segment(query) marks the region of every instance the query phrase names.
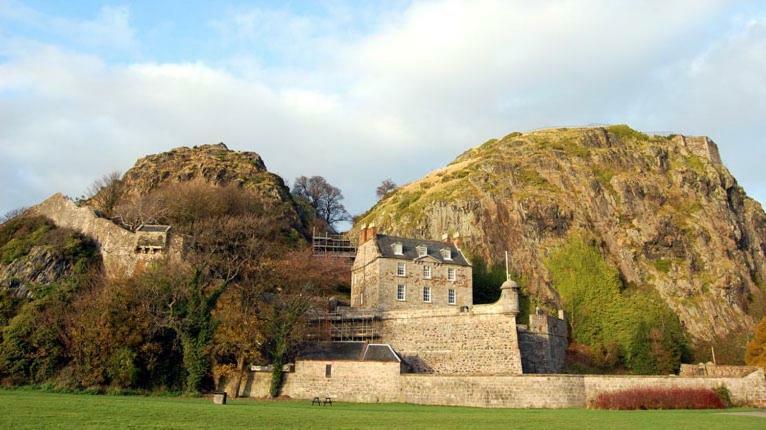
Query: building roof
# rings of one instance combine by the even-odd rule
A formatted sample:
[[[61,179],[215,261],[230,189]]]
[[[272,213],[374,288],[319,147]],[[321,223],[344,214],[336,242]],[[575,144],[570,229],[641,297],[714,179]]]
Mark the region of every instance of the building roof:
[[[393,362],[398,362],[402,361],[388,344],[369,344],[365,342],[319,342],[310,345],[303,349],[298,355],[297,360],[316,361],[370,361]]]
[[[437,260],[441,263],[458,265],[463,266],[470,266],[470,264],[459,250],[454,244],[447,242],[405,238],[380,234],[376,234],[375,239],[376,243],[381,254],[384,258],[388,258],[408,260],[413,260],[419,258],[417,247],[424,244],[427,248],[427,255]],[[446,260],[441,254],[441,249],[450,248],[452,260]],[[393,246],[396,243],[402,243],[402,255],[395,254]]]

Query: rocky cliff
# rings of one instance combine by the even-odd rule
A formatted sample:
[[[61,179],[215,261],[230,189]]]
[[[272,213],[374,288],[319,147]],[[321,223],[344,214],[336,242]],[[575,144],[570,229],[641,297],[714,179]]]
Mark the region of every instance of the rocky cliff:
[[[380,232],[437,239],[446,234],[459,234],[471,255],[489,262],[498,262],[506,249],[510,252],[512,269],[526,279],[526,290],[540,303],[558,307],[559,296],[551,284],[545,256],[574,234],[586,236],[598,245],[608,262],[616,267],[626,287],[653,288],[679,317],[690,337],[707,341],[752,328],[753,318],[762,315],[766,272],[766,216],[760,204],[748,197],[720,160],[716,145],[707,137],[649,136],[623,126],[590,128],[554,129],[512,134],[468,150],[450,164],[396,190],[358,219],[357,226],[374,222]]]
[[[279,213],[293,227],[305,234],[305,223],[301,218],[298,208],[282,178],[268,171],[261,157],[255,152],[236,151],[230,150],[222,143],[217,144],[175,148],[169,151],[140,158],[122,177],[121,185],[125,193],[121,200],[125,201],[135,197],[146,195],[169,184],[197,181],[220,187],[231,186],[238,186],[256,194],[257,198],[263,206]]]
[[[71,276],[95,269],[101,264],[96,245],[92,240],[74,230],[58,227],[46,217],[29,215],[11,220],[0,226],[0,296],[8,295],[17,299],[24,299],[33,297],[36,288],[50,284]],[[8,310],[3,308],[0,314]]]

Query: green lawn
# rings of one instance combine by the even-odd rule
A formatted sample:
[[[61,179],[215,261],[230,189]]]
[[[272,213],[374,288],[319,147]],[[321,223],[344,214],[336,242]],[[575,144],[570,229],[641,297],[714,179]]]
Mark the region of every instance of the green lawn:
[[[338,403],[333,406],[322,407],[312,406],[306,401],[273,401],[235,400],[224,406],[213,405],[210,400],[166,397],[110,396],[75,394],[58,394],[27,390],[0,390],[0,429],[32,429],[49,428],[94,429],[256,429],[260,428],[299,429],[321,428],[334,429],[361,429],[436,428],[440,430],[455,429],[532,429],[536,430],[593,429],[766,429],[766,418],[722,415],[719,411],[601,411],[577,409],[553,410],[525,410],[422,406],[399,404],[358,404]]]

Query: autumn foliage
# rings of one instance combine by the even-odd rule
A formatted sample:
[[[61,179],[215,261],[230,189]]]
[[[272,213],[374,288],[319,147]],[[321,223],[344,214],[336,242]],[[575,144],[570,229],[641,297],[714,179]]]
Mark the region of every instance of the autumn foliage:
[[[592,408],[603,409],[630,410],[663,409],[718,409],[725,408],[726,404],[719,394],[715,390],[700,388],[637,388],[601,393],[588,405]]]

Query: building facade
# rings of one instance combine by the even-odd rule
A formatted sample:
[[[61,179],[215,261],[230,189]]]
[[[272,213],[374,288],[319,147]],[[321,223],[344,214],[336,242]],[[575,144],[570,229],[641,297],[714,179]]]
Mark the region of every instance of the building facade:
[[[351,306],[355,308],[366,308],[384,311],[403,309],[429,309],[449,307],[459,308],[472,305],[472,267],[455,242],[411,239],[386,235],[376,233],[375,226],[365,227],[361,230],[357,253],[352,269],[351,296]]]

